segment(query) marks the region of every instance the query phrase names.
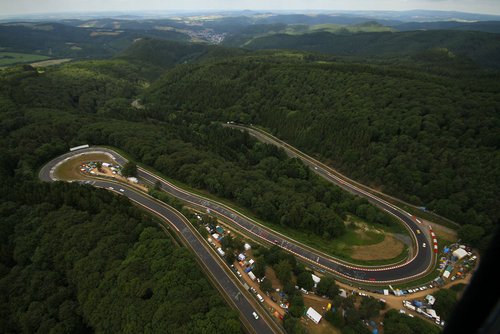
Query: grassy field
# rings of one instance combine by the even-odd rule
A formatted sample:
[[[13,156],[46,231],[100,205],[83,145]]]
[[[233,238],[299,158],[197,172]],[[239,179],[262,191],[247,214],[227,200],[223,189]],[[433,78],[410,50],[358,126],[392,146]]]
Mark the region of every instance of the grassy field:
[[[52,59],[39,61],[32,63],[31,62],[31,66],[35,67],[44,67],[58,65],[67,62],[71,61],[73,59],[68,58],[64,58],[62,59]]]
[[[0,52],[0,66],[7,66],[15,64],[24,63],[29,63],[46,60],[50,58],[50,57],[39,55],[19,53],[5,52]]]
[[[59,165],[54,174],[55,177],[62,180],[81,180],[86,178],[79,170],[80,166],[83,162],[96,161],[100,161],[104,162],[113,163],[112,159],[108,155],[104,154],[94,153],[86,154],[72,158]]]

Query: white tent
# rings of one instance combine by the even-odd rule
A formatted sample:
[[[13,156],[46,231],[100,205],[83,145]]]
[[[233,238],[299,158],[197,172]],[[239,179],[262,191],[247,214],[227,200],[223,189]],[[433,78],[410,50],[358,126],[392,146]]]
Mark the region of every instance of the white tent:
[[[320,321],[322,317],[318,312],[311,307],[309,307],[306,314],[308,318],[310,318],[314,323],[318,324]]]
[[[466,256],[467,255],[467,251],[465,249],[459,248],[454,251],[453,252],[453,256],[457,257],[459,260]]]

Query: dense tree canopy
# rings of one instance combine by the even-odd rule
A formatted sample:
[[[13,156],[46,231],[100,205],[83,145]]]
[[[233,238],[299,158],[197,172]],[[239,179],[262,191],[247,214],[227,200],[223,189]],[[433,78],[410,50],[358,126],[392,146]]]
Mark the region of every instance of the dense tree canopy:
[[[391,68],[383,66],[326,61],[314,61],[301,54],[269,52],[261,56],[254,54],[223,61],[180,66],[167,73],[151,87],[146,97],[150,107],[166,117],[177,115],[179,109],[185,113],[202,114],[208,119],[231,120],[266,127],[279,137],[307,152],[322,158],[351,177],[419,206],[423,206],[460,223],[480,226],[488,233],[497,223],[500,216],[498,196],[500,181],[499,163],[500,111],[500,87],[497,73],[454,69],[443,74],[405,66]],[[196,87],[196,94],[186,96],[184,87]]]
[[[236,313],[228,308],[197,266],[193,256],[187,249],[176,246],[156,226],[150,217],[131,205],[127,199],[99,190],[74,184],[37,184],[17,183],[17,189],[2,187],[2,197],[0,227],[2,236],[0,286],[1,332],[168,332],[195,333],[240,332],[240,325]]]
[[[426,322],[426,321],[416,317],[412,318],[407,316],[408,315],[398,313],[398,311],[394,310],[390,310],[385,314],[384,323],[384,332],[388,334],[438,334],[441,330],[436,325]]]

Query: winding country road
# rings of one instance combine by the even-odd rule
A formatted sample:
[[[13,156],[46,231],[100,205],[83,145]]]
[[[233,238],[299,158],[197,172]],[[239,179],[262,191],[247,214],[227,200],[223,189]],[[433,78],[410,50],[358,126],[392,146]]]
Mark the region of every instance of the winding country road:
[[[318,164],[306,160],[304,162],[311,166],[314,171],[328,180],[355,194],[367,198],[371,203],[393,215],[406,225],[416,245],[414,256],[406,262],[397,265],[374,267],[352,265],[341,261],[310,248],[267,228],[238,212],[220,203],[186,191],[139,167],[137,176],[152,184],[160,182],[162,189],[177,198],[192,205],[222,216],[229,220],[245,233],[277,245],[319,268],[332,272],[349,280],[367,283],[395,283],[419,277],[427,271],[433,264],[433,254],[432,249],[427,239],[428,229],[411,216],[383,200],[335,176]],[[41,179],[48,181],[53,180],[53,170],[56,164],[71,156],[87,152],[104,152],[112,155],[116,162],[123,165],[127,160],[111,149],[96,147],[68,153],[49,162],[40,172]],[[146,196],[137,194],[134,200],[147,207],[151,204]],[[417,229],[423,232],[419,234],[415,233]],[[427,247],[421,247],[425,243]]]

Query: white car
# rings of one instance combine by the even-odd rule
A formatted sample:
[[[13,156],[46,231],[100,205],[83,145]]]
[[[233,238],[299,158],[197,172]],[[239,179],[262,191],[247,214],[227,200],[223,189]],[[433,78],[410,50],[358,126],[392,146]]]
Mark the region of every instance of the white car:
[[[426,247],[426,243],[423,243],[422,246],[424,249]]]
[[[120,192],[124,192],[126,190],[122,189],[119,189]]]
[[[259,317],[256,312],[253,312],[252,314],[255,319],[258,320],[259,318]]]

